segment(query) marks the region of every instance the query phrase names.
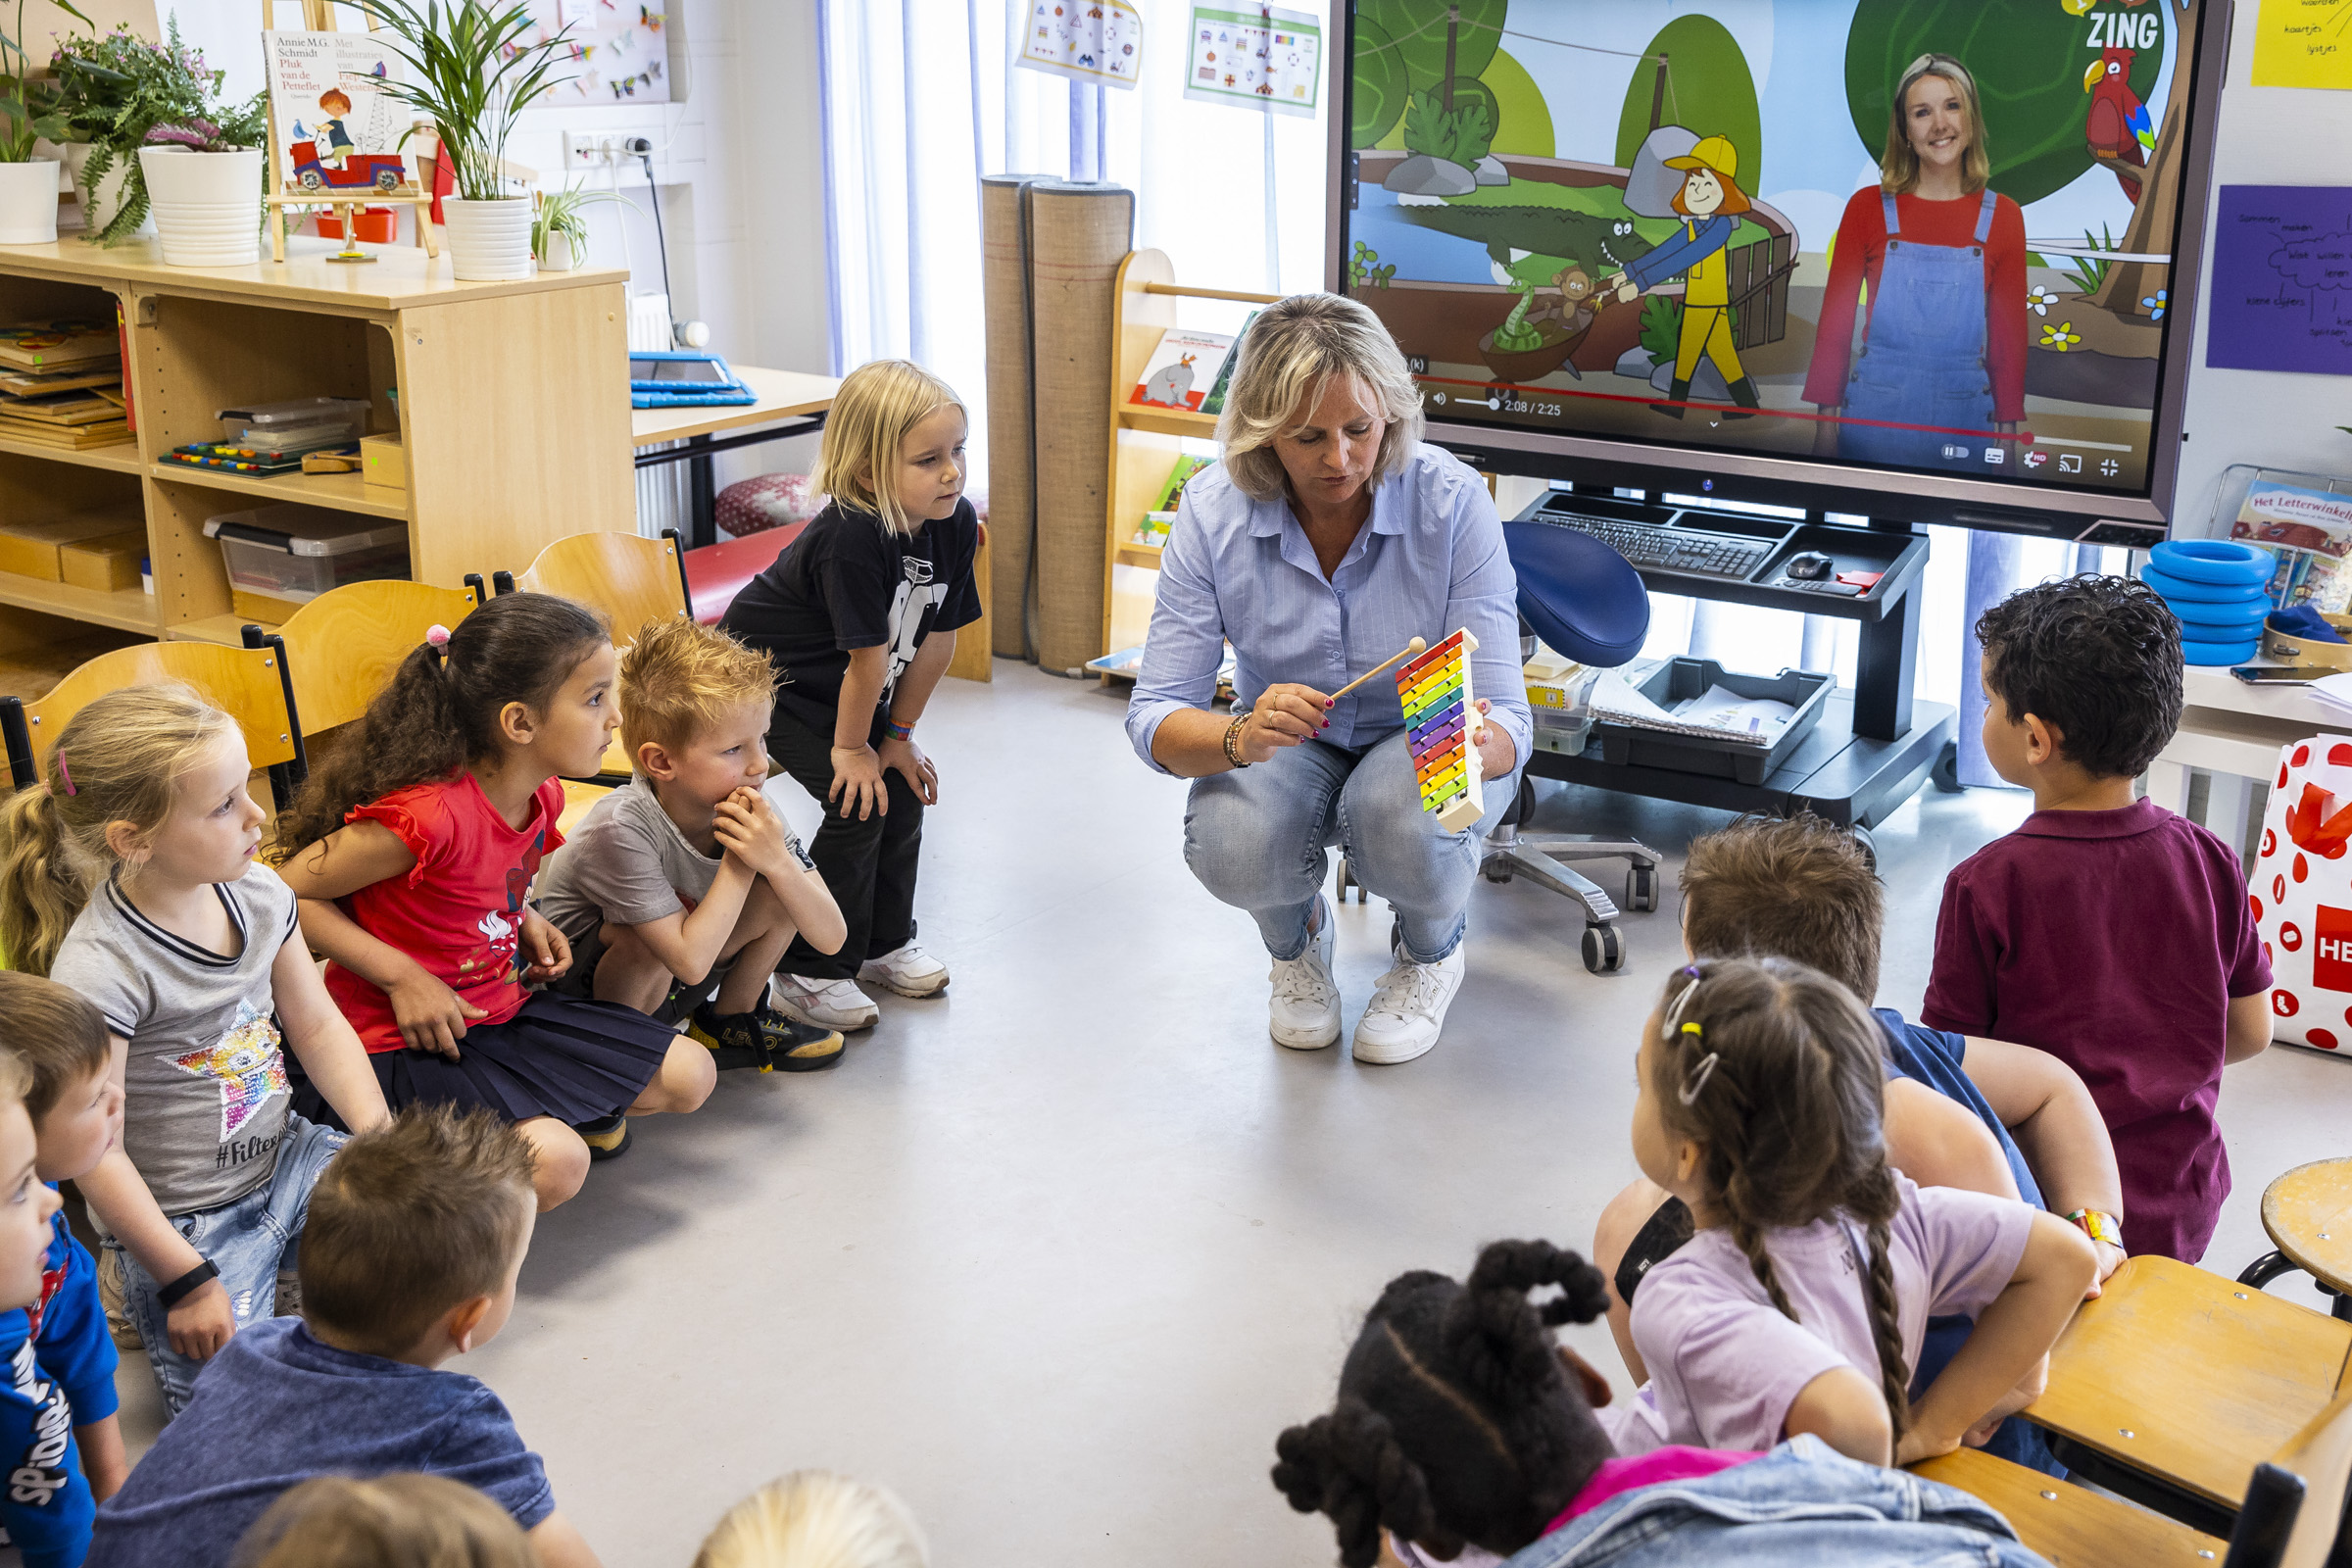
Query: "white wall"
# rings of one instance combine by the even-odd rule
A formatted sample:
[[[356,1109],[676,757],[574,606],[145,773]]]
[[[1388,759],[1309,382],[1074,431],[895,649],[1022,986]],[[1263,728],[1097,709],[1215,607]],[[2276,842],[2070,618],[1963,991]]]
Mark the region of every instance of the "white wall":
[[[2237,462],[2352,475],[2352,437],[2334,427],[2352,423],[2352,378],[2284,372],[2265,372],[2206,368],[2213,220],[2206,215],[2206,262],[2185,419],[2186,442],[2176,504],[2177,531],[2205,532],[2222,468]],[[2215,184],[2339,185],[2352,183],[2352,93],[2252,86],[2250,76],[2258,16],[2256,0],[2238,0],[2216,152]]]

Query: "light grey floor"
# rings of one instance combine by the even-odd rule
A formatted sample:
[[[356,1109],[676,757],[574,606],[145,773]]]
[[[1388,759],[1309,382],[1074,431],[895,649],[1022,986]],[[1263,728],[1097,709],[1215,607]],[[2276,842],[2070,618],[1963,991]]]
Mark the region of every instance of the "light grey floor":
[[[825,1465],[887,1482],[930,1530],[937,1562],[956,1568],[1331,1562],[1328,1529],[1291,1514],[1265,1478],[1277,1431],[1327,1406],[1344,1348],[1385,1280],[1410,1267],[1464,1271],[1483,1240],[1538,1235],[1582,1248],[1605,1200],[1634,1173],[1626,1133],[1638,1028],[1679,951],[1675,905],[1625,919],[1630,967],[1612,978],[1584,971],[1572,906],[1528,883],[1477,887],[1466,981],[1438,1051],[1418,1063],[1380,1069],[1272,1047],[1264,1031],[1266,960],[1248,917],[1210,902],[1181,863],[1182,783],[1146,772],[1123,740],[1121,696],[999,661],[994,685],[948,682],[922,726],[945,795],[927,821],[921,939],[954,968],[953,990],[929,1003],[880,997],[883,1018],[835,1072],[804,1077],[728,1075],[699,1115],[639,1122],[634,1150],[539,1227],[514,1321],[497,1342],[456,1364],[496,1388],[546,1459],[560,1501],[612,1565],[681,1565],[729,1502],[781,1470]],[[2292,1163],[2344,1152],[2340,1118],[2352,1065],[2281,1048],[2230,1073],[2221,1109],[2239,1178],[2207,1263],[2231,1274],[2264,1249],[2257,1210],[2263,1183]],[[1944,871],[2026,813],[2024,796],[1977,791],[1909,805],[1878,832],[1892,903],[1882,1002],[1917,1007]],[[1635,831],[1670,858],[1723,816],[1546,784],[1535,825],[1552,831]],[[1386,958],[1384,906],[1340,913],[1340,972],[1351,1025]],[[133,1438],[143,1446],[155,1418],[139,1356],[123,1368]],[[1597,1325],[1573,1336],[1596,1365],[1617,1366]],[[2307,1282],[2291,1276],[2277,1293],[2316,1303]]]

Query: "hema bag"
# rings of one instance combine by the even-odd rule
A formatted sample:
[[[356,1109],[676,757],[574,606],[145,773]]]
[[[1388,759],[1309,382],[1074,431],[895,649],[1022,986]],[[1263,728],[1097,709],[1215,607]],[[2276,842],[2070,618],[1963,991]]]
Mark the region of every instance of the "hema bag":
[[[2337,736],[2316,736],[2281,747],[2279,768],[2267,806],[2261,846],[2249,886],[2251,909],[2275,975],[2272,1003],[2274,1039],[2333,1052],[2352,1044],[2352,740]]]

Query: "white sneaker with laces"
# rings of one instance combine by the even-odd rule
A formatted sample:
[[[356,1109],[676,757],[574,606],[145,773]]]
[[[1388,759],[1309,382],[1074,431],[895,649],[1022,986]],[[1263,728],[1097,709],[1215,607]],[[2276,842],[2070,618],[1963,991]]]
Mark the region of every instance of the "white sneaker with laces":
[[[1383,976],[1353,1034],[1353,1057],[1375,1065],[1406,1062],[1428,1053],[1437,1043],[1446,1015],[1466,971],[1461,945],[1450,956],[1436,963],[1416,962],[1397,950],[1392,968]]]
[[[824,980],[779,972],[773,976],[769,989],[769,1004],[785,1015],[805,1024],[846,1032],[866,1029],[877,1022],[879,1014],[874,1003],[848,979]]]
[[[908,998],[927,998],[945,990],[951,977],[946,966],[915,944],[908,943],[879,957],[868,959],[861,965],[858,978]]]
[[[1297,958],[1273,960],[1270,978],[1272,989],[1269,1010],[1270,1035],[1279,1046],[1307,1052],[1328,1047],[1337,1041],[1342,1026],[1339,993],[1330,968],[1336,934],[1329,907],[1319,903],[1320,927]]]

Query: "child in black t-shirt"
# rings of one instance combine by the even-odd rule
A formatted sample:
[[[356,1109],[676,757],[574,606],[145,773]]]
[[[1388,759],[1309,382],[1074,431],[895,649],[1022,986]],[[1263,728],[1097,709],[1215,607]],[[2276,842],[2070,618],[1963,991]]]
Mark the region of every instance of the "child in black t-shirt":
[[[829,809],[808,849],[847,922],[847,938],[835,955],[820,953],[798,936],[786,953],[770,997],[774,1005],[805,1023],[847,1031],[870,1026],[879,1013],[856,982],[861,979],[912,998],[936,995],[949,983],[946,967],[916,945],[913,906],[923,808],[937,801],[937,772],[910,734],[953,656],[956,631],[981,615],[973,572],[980,526],[963,497],[966,412],[951,387],[908,361],[876,361],[843,380],[827,418],[814,484],[831,503],[731,605],[720,624],[745,644],[767,653],[783,676],[766,741],[772,758]]]

